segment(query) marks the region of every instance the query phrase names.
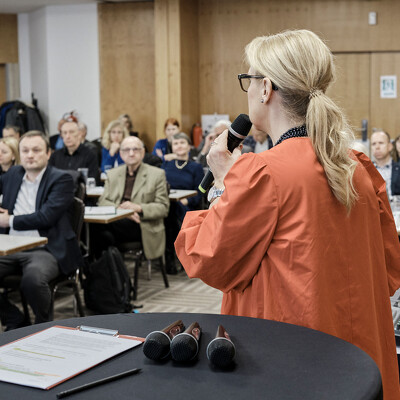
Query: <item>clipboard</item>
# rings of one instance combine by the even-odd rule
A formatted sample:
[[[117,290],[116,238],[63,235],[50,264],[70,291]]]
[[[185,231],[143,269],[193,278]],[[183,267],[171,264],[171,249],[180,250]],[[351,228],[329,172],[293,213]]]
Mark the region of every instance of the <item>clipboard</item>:
[[[85,326],[79,326],[75,328],[56,325],[7,344],[0,347],[0,381],[38,388],[47,390],[115,356],[142,344],[145,339],[140,337],[125,335],[121,335],[115,330]]]

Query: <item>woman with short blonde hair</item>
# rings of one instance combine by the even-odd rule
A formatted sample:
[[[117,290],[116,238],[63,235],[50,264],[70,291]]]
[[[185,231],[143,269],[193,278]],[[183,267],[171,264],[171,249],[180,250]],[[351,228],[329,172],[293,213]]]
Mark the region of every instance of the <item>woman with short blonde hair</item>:
[[[315,329],[351,342],[369,354],[379,367],[382,376],[384,400],[400,399],[398,367],[391,309],[389,297],[400,287],[400,246],[383,179],[365,154],[349,150],[354,137],[342,112],[325,93],[335,77],[332,52],[317,35],[305,29],[255,38],[246,48],[246,58],[249,66],[248,73],[238,75],[241,88],[247,92],[250,119],[256,129],[268,133],[274,144],[273,148],[258,154],[250,153],[240,156],[240,149],[227,150],[227,132],[222,133],[214,142],[207,159],[214,176],[214,187],[210,189],[210,210],[187,213],[175,245],[178,256],[189,277],[196,277],[223,292],[222,313],[275,320]]]
[[[102,154],[101,171],[105,173],[108,169],[113,168],[124,163],[119,153],[120,145],[123,139],[129,136],[129,133],[126,127],[121,120],[115,120],[110,122],[104,132],[101,143],[103,147]]]
[[[18,145],[18,140],[13,137],[0,138],[0,175],[8,171],[12,166],[20,164],[20,159]]]

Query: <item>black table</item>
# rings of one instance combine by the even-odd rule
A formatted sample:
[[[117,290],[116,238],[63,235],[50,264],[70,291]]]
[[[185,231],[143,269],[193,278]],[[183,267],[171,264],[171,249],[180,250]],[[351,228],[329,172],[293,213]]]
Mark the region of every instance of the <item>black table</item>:
[[[145,358],[141,346],[113,358],[63,383],[48,391],[0,382],[0,398],[40,400],[55,399],[58,392],[136,367],[143,369],[140,374],[129,377],[67,397],[71,400],[130,399],[191,399],[274,399],[340,400],[349,399],[381,399],[381,380],[378,368],[369,356],[354,345],[326,334],[298,326],[260,319],[218,315],[173,313],[157,313],[153,314],[128,314],[93,316],[63,320],[31,326],[0,334],[0,346],[53,325],[71,326],[86,325],[119,330],[120,333],[145,337],[151,331],[160,329],[181,318],[187,328],[193,321],[198,321],[202,329],[198,359],[186,365],[178,364],[170,360],[160,363]],[[225,371],[210,366],[205,353],[207,345],[215,336],[218,324],[223,324],[237,348],[236,363],[232,369]]]

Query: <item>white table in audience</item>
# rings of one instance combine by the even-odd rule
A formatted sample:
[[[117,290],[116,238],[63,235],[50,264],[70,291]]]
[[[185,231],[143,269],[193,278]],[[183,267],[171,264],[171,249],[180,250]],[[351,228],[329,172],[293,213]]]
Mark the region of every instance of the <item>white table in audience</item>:
[[[171,189],[169,195],[170,202],[171,201],[179,201],[185,198],[188,198],[196,196],[198,192],[195,190],[189,190],[175,189]]]
[[[87,250],[90,255],[90,234],[89,223],[108,224],[124,218],[133,214],[134,212],[133,210],[117,209],[115,214],[103,214],[95,215],[97,214],[86,215],[86,213],[84,217],[86,236],[86,240]],[[96,209],[96,207],[91,207],[92,209]]]
[[[96,215],[96,214],[87,215],[85,214],[84,218],[84,222],[87,223],[96,223],[107,224],[124,218],[128,216],[133,214],[134,212],[133,210],[119,209],[117,208],[115,214],[100,214]],[[94,209],[97,207],[92,207],[90,208]]]
[[[103,193],[104,191],[104,187],[102,186],[97,186],[95,187],[87,188],[86,192],[86,196],[90,198],[96,198],[100,197]]]
[[[189,198],[197,195],[198,192],[195,190],[187,190],[175,189],[171,189],[169,195],[170,202],[171,201],[179,201],[185,198]],[[96,198],[100,197],[103,193],[105,188],[101,186],[97,186],[93,188],[88,188],[86,192],[86,196],[89,198]]]
[[[21,236],[16,236],[4,234],[0,234],[0,255],[4,256],[5,255],[9,255],[21,251],[27,250],[43,245],[47,244],[48,240],[46,237]]]

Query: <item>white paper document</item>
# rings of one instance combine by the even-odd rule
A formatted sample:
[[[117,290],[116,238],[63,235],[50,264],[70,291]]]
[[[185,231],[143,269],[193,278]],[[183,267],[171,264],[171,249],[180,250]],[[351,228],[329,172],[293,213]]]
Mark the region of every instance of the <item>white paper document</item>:
[[[90,207],[92,206],[86,206],[85,209],[85,215],[112,215],[116,214],[116,208],[113,206],[96,206]]]
[[[115,336],[93,332],[96,328],[91,331],[82,331],[81,329],[55,326],[0,347],[0,380],[7,382],[44,389],[48,389],[124,351],[128,350],[141,344],[144,339],[131,336]]]

